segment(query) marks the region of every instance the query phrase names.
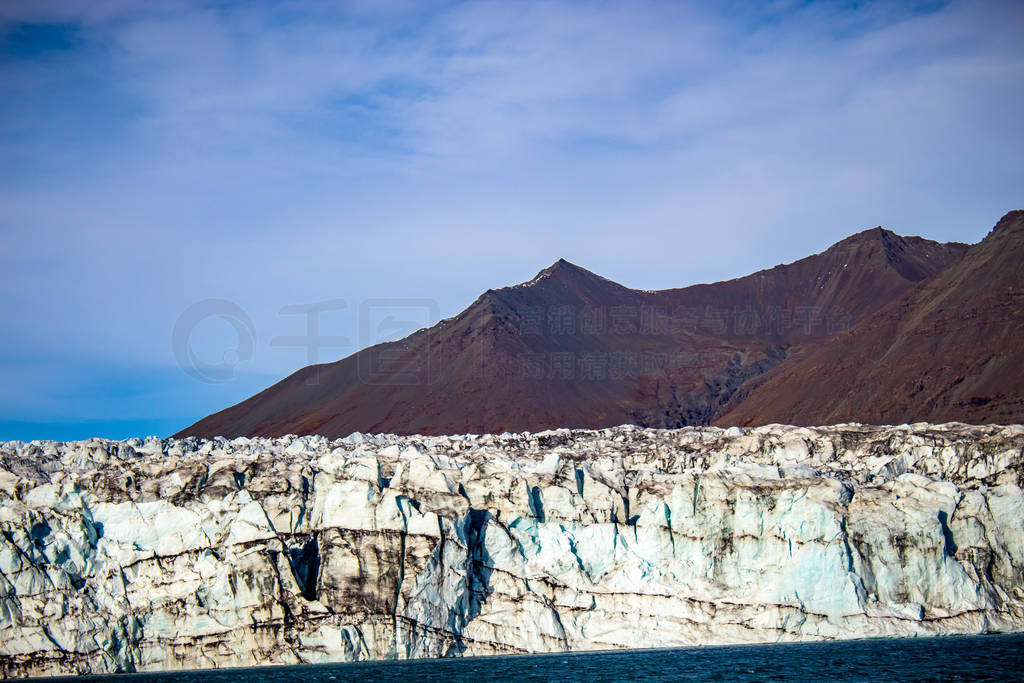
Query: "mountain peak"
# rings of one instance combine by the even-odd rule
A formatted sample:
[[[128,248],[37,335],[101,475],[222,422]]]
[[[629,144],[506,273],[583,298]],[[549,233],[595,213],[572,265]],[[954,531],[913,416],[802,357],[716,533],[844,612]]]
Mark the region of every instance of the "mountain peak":
[[[1024,209],[1018,209],[1007,212],[997,223],[992,230],[993,233],[1001,233],[1024,229]]]
[[[824,254],[830,253],[843,259],[854,259],[862,266],[872,263],[884,263],[908,281],[916,282],[934,273],[937,267],[958,260],[967,249],[967,245],[953,242],[942,243],[915,236],[904,236],[879,226],[853,234],[831,246]]]
[[[531,280],[496,290],[506,301],[524,305],[546,305],[607,306],[625,304],[639,304],[638,294],[633,290],[572,263],[563,258],[559,258],[554,263],[538,272]]]
[[[585,269],[570,262],[563,258],[560,258],[551,265],[541,270],[530,280],[517,286],[528,286],[536,284],[542,280],[549,278],[553,278],[557,280],[561,280],[583,276],[596,279],[604,279],[599,276]]]
[[[541,271],[541,273],[557,273],[578,272],[580,271],[589,272],[563,258],[560,258],[551,265]]]
[[[891,239],[900,236],[895,233],[881,226],[877,226],[853,234],[839,241],[833,246],[837,246],[841,244],[873,242],[879,240]]]

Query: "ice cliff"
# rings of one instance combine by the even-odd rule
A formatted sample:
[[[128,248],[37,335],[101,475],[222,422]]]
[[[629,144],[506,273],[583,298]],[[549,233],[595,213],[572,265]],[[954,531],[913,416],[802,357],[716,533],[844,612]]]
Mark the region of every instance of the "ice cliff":
[[[636,428],[452,437],[353,436],[334,441],[313,437],[5,443],[0,448],[0,674],[6,676],[588,649],[1015,630],[1024,628],[1024,427],[923,425],[870,427],[645,430]]]

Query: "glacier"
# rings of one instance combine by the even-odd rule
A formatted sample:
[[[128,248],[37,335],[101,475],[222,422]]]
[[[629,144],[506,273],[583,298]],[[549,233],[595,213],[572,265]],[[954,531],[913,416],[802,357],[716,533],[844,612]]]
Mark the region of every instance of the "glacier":
[[[935,425],[652,429],[632,427],[497,435],[409,436],[355,434],[333,441],[320,437],[100,440],[0,444],[0,673],[3,677],[449,656],[1010,631],[1024,628],[1024,426]]]

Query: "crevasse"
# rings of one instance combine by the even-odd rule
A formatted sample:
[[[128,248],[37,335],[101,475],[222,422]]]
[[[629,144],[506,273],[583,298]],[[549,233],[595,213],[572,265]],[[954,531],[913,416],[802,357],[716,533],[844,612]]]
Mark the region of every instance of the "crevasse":
[[[0,448],[0,672],[8,676],[569,650],[1020,630],[1024,621],[1024,497],[1020,488],[1024,431],[1021,426],[915,425],[871,427],[852,424],[823,428],[645,430],[627,426],[604,430],[434,437],[355,434],[336,441],[313,437],[5,443]]]

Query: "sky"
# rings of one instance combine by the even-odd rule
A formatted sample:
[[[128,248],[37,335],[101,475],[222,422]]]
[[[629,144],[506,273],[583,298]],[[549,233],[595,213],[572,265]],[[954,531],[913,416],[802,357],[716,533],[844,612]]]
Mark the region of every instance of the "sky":
[[[944,241],[976,242],[1010,209],[1024,207],[1024,3],[1016,2],[407,2],[264,2],[3,0],[0,14],[0,439],[165,436],[250,395],[312,361],[329,361],[459,312],[486,289],[522,282],[561,257],[632,288],[657,289],[732,278],[821,251],[847,235],[875,226]],[[329,346],[303,347],[312,320]]]

